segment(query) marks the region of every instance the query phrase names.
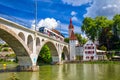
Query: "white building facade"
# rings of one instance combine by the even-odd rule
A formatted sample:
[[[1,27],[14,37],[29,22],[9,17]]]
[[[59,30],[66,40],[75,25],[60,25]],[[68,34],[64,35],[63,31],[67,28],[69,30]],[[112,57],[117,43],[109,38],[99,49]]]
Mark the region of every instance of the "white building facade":
[[[96,45],[90,40],[87,42],[86,43],[83,47],[83,61],[97,60],[98,60],[98,57],[96,53]]]

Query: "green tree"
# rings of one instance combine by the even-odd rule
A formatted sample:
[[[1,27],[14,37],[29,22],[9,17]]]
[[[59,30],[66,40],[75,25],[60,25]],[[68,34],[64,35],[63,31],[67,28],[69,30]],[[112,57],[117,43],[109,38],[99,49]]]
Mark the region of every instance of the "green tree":
[[[104,45],[99,48],[101,50],[107,51],[107,49]]]
[[[52,61],[52,59],[49,47],[46,45],[44,46],[42,47],[44,48],[42,48],[38,57],[38,64],[41,63],[51,63]]]
[[[120,14],[116,14],[113,18],[114,23],[113,28],[113,30],[116,37],[117,35],[117,38],[120,34]]]
[[[83,24],[82,27],[81,27],[83,32],[85,32],[85,33],[89,39],[93,40],[94,41],[97,35],[96,31],[97,33],[96,28],[95,20],[89,17],[87,17],[83,20]]]
[[[76,36],[79,43],[79,44],[84,45],[87,41],[88,40],[80,35],[82,34],[75,33],[75,37]]]
[[[96,18],[92,18],[86,17],[83,22],[82,29],[82,31],[86,33],[87,37],[93,41],[98,40],[101,47],[101,45],[103,45],[107,47],[109,49],[111,49],[111,46],[109,45],[112,45],[112,42],[111,42],[114,35],[113,36],[112,28],[113,24],[113,20],[109,20],[104,16],[97,16]]]
[[[64,42],[69,43],[69,38],[65,38],[64,41]]]
[[[95,41],[95,39],[98,39],[102,32],[103,28],[110,27],[112,26],[113,22],[112,20],[108,20],[106,17],[102,16],[97,16],[97,17],[93,19],[94,18],[87,17],[83,20],[82,31],[85,32],[85,33],[89,39],[92,39],[90,40]]]

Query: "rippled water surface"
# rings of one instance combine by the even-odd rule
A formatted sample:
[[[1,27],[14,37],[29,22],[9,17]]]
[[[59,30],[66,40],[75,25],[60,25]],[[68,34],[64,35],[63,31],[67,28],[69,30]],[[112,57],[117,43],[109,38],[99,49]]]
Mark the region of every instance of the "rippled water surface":
[[[39,72],[15,72],[16,76],[21,80],[120,80],[120,65],[118,64],[65,64],[63,65],[54,65],[40,66],[40,68]],[[0,72],[0,80],[6,80],[11,76],[12,72]],[[0,67],[2,67],[1,64]],[[10,67],[12,66],[11,64]],[[8,66],[9,68],[9,65]]]

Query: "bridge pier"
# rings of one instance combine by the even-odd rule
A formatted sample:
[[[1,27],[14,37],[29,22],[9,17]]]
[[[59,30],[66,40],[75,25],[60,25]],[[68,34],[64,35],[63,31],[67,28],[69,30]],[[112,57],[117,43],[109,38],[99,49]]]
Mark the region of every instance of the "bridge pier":
[[[18,60],[20,60],[18,62],[19,66],[17,66],[17,70],[20,71],[39,71],[39,66],[36,65],[37,56],[35,54],[31,54],[29,58],[29,56],[18,56]]]
[[[39,71],[39,66],[19,66],[21,65],[17,66],[17,70],[20,71],[31,71],[36,72],[34,71]]]

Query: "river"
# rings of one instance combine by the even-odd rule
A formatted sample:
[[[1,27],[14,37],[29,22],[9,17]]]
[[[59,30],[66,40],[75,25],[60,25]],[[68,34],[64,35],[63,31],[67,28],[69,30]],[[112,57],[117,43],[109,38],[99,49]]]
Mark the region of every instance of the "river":
[[[63,65],[50,65],[40,66],[40,68],[39,72],[14,72],[19,79],[22,80],[120,80],[120,65],[118,64],[65,64]],[[6,80],[10,77],[13,72],[0,72],[0,80]]]

